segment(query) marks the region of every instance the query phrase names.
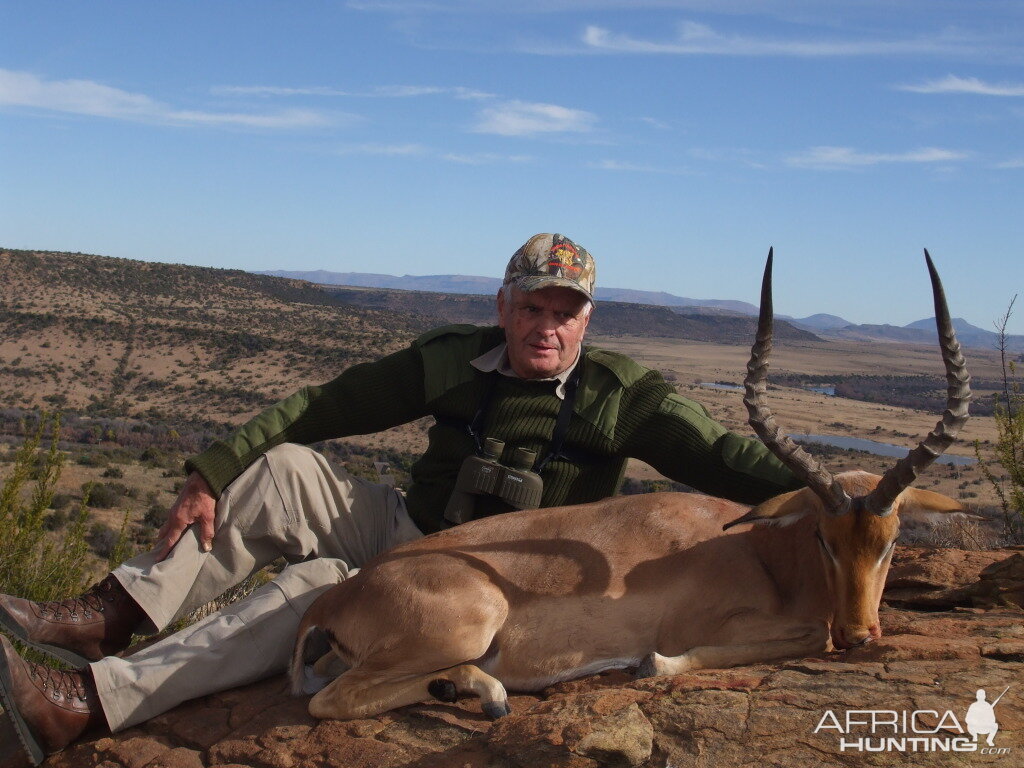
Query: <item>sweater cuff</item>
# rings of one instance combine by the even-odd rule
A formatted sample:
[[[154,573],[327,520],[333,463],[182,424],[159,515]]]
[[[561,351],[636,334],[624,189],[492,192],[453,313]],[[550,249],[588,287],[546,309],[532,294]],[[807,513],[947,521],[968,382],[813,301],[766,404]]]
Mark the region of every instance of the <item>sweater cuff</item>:
[[[206,451],[185,461],[185,473],[198,472],[206,481],[215,495],[218,499],[225,488],[245,470],[245,466],[234,453],[226,443],[217,440]]]

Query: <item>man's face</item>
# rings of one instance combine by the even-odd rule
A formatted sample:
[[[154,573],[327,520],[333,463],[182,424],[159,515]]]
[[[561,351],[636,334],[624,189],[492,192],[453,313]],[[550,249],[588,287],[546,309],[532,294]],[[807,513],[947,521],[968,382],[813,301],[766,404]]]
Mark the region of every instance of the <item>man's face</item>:
[[[577,291],[562,287],[548,287],[525,293],[512,287],[508,301],[501,291],[498,295],[499,324],[505,331],[510,365],[517,375],[525,379],[548,378],[558,375],[570,367],[575,360],[588,324],[587,299]]]

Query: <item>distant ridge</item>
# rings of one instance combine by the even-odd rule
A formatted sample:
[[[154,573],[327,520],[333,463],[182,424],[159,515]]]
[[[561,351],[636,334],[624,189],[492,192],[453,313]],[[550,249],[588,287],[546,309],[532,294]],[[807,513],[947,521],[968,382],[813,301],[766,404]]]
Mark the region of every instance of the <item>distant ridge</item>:
[[[922,319],[903,326],[865,324],[861,325],[851,325],[836,329],[814,329],[824,337],[864,341],[925,343],[932,343],[936,340],[935,318],[931,317]],[[978,349],[997,349],[998,334],[972,325],[962,318],[954,318],[952,322],[958,339],[963,346]],[[1024,335],[1006,335],[1007,350],[1014,353],[1024,352]]]
[[[301,280],[328,286],[345,286],[466,295],[494,295],[502,283],[498,278],[464,275],[394,275],[352,272],[272,270],[255,273],[265,275]],[[823,337],[891,343],[897,342],[931,344],[935,341],[934,318],[925,318],[902,327],[882,324],[853,324],[841,317],[825,313],[817,313],[804,318],[795,318],[785,315],[776,316],[798,328]],[[614,288],[598,288],[595,294],[596,300],[666,307],[675,312],[691,316],[756,316],[759,308],[744,301],[720,299],[705,300],[679,296],[667,292]],[[995,349],[999,335],[972,325],[959,317],[954,322],[958,337],[963,346],[979,349]],[[1013,353],[1024,352],[1024,335],[1007,335],[1007,349]]]
[[[443,293],[492,295],[500,288],[501,279],[479,276],[455,275],[399,276],[379,274],[350,272],[270,270],[257,272],[259,274],[303,280],[325,285],[339,285],[359,287],[385,288]],[[673,307],[703,307],[724,310],[744,315],[758,315],[758,308],[746,302],[733,300],[704,300],[678,296],[669,293],[617,288],[598,288],[594,297],[600,301],[611,301]]]

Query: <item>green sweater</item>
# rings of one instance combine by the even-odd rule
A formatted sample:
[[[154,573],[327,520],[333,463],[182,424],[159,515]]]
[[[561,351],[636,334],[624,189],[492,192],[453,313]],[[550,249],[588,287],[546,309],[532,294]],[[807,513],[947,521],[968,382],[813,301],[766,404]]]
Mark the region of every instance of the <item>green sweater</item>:
[[[407,496],[409,514],[424,533],[438,530],[462,460],[476,451],[472,438],[457,425],[470,423],[478,409],[489,377],[497,377],[482,436],[504,440],[506,463],[517,446],[547,455],[561,401],[554,394],[555,382],[522,380],[477,371],[469,362],[504,341],[502,329],[460,325],[442,327],[420,337],[407,348],[375,362],[356,365],[322,386],[306,387],[252,419],[231,436],[185,462],[187,470],[200,472],[217,495],[270,447],[287,442],[307,444],[326,439],[376,432],[429,415],[438,418],[429,431],[427,452],[413,465]],[[659,374],[615,353],[585,347],[582,357],[583,372],[565,441],[565,454],[585,456],[585,461],[552,460],[543,471],[545,507],[594,501],[617,493],[628,457],[644,460],[666,476],[711,494],[751,504],[802,485],[759,441],[726,431],[700,404],[680,396]],[[482,516],[508,510],[500,500],[479,497],[476,514]]]

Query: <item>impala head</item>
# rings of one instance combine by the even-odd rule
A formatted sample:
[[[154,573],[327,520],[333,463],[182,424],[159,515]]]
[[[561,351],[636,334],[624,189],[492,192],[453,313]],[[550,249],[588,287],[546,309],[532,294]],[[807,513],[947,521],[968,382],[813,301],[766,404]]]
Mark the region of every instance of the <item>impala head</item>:
[[[970,396],[969,375],[953,330],[941,282],[926,250],[925,255],[932,284],[941,351],[947,378],[947,406],[941,420],[922,442],[881,477],[859,471],[834,476],[779,429],[765,402],[768,357],[771,350],[772,322],[771,276],[773,254],[770,250],[763,281],[759,325],[746,376],[744,401],[749,413],[749,423],[773,453],[807,484],[807,488],[769,500],[735,522],[813,516],[816,537],[833,600],[832,641],[837,648],[848,648],[881,636],[877,611],[899,529],[899,515],[960,513],[960,505],[946,496],[909,487],[921,471],[934,461],[951,443],[966,420]]]

